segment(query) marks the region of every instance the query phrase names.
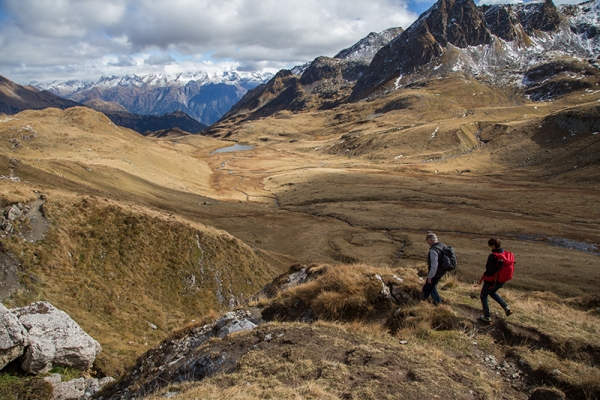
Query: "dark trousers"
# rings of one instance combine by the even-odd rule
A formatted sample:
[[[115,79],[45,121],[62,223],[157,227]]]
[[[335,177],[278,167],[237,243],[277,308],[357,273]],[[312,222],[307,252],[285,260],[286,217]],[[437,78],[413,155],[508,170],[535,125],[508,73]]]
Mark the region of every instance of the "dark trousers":
[[[506,309],[508,306],[506,302],[497,294],[497,291],[504,286],[504,283],[498,283],[488,282],[484,281],[480,296],[484,314],[486,317],[490,317],[490,314],[488,300],[488,296],[492,297],[503,309]]]
[[[439,281],[443,277],[444,273],[431,279],[431,283],[425,283],[422,289],[423,299],[428,299],[430,295],[434,304],[441,304],[441,299],[436,287]]]

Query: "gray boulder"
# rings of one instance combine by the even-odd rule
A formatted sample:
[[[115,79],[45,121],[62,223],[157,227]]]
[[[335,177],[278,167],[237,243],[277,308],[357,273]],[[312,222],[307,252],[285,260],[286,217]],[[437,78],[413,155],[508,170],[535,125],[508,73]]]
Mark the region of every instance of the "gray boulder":
[[[85,395],[85,378],[79,378],[64,382],[62,382],[60,374],[51,374],[51,375],[43,379],[52,386],[53,400],[77,400],[81,398]]]
[[[95,378],[86,379],[85,384],[85,395],[79,400],[84,399],[91,398],[99,392],[102,388],[108,384],[112,383],[116,380],[111,377],[105,377],[99,380]]]
[[[0,370],[6,366],[9,363],[22,355],[28,343],[28,335],[26,330],[19,321],[16,316],[9,311],[5,306],[0,303]]]
[[[57,309],[48,302],[38,302],[29,306],[10,310],[28,332],[29,344],[25,350],[21,365],[24,370],[33,374],[44,373],[57,366],[77,368],[83,370],[90,368],[101,349],[100,344],[90,336],[66,313]]]

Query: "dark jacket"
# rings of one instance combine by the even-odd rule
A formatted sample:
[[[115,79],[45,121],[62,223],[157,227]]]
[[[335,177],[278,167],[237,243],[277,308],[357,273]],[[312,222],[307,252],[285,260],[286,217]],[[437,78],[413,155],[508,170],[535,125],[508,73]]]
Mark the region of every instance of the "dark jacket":
[[[440,277],[444,275],[446,272],[438,268],[440,263],[440,256],[442,251],[446,246],[442,242],[437,242],[431,246],[428,255],[427,259],[428,265],[428,278]]]
[[[498,249],[494,249],[493,248],[492,253],[489,254],[486,264],[486,269],[483,275],[485,277],[493,277],[498,271],[498,260],[494,253],[502,253],[505,251],[501,248]]]

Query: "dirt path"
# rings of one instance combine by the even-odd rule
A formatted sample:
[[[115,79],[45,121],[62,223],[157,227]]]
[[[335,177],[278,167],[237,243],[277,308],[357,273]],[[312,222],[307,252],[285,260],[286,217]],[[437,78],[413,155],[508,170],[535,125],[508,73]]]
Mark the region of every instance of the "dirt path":
[[[43,205],[45,201],[42,197],[32,203],[30,210],[27,214],[28,220],[29,218],[30,230],[24,233],[23,236],[27,241],[34,242],[40,240],[43,238],[48,228],[49,224],[43,214]]]

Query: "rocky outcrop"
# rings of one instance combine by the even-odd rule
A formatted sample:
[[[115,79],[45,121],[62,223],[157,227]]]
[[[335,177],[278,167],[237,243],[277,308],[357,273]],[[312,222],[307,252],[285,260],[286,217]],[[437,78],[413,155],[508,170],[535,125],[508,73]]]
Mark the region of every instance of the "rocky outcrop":
[[[271,321],[302,321],[309,322],[320,319],[319,311],[310,308],[302,300],[306,295],[292,296],[289,308],[278,307],[282,312],[278,314],[272,306],[250,307],[223,315],[213,323],[200,326],[190,327],[165,341],[139,358],[138,362],[132,372],[111,389],[110,400],[141,398],[173,383],[177,383],[201,380],[219,373],[233,373],[238,367],[241,359],[258,347],[288,341],[287,334],[277,332],[264,323]],[[368,286],[371,291],[368,297],[380,307],[385,315],[390,314],[391,310],[414,301],[421,296],[420,284],[415,270],[406,271],[406,279],[394,274],[367,274],[360,286]],[[283,293],[293,293],[301,287],[314,287],[315,281],[332,271],[334,267],[317,265],[307,266],[294,263],[286,273],[280,275],[262,289],[256,296],[262,299],[275,299]],[[230,344],[237,339],[228,335],[243,331],[252,331],[252,335],[245,335],[242,343]],[[353,315],[357,319],[363,319],[365,310]],[[220,338],[225,340],[219,341],[210,338]]]
[[[106,377],[99,380],[95,378],[86,379],[82,377],[63,382],[61,375],[55,373],[44,378],[44,381],[51,385],[53,400],[82,400],[92,398],[106,385],[114,382],[114,378],[110,377]]]
[[[17,317],[7,309],[4,305],[0,304],[0,371],[9,363],[22,355],[28,343],[28,335],[27,331],[19,321]]]
[[[226,314],[213,323],[192,328],[179,338],[170,338],[164,341],[157,347],[149,351],[141,357],[132,372],[114,387],[109,398],[113,400],[138,398],[165,386],[170,382],[180,382],[203,379],[220,372],[232,372],[235,368],[240,355],[236,350],[228,354],[222,354],[218,357],[203,354],[199,347],[211,338],[223,338],[235,332],[251,330],[264,322],[258,309],[250,309],[231,312]]]
[[[82,370],[90,369],[101,348],[100,344],[82,330],[80,326],[64,312],[57,309],[47,302],[38,302],[26,307],[9,310],[2,306],[0,310],[0,351],[2,355],[4,365],[21,356],[21,367],[27,372],[34,374],[46,372],[55,367],[72,367]]]

